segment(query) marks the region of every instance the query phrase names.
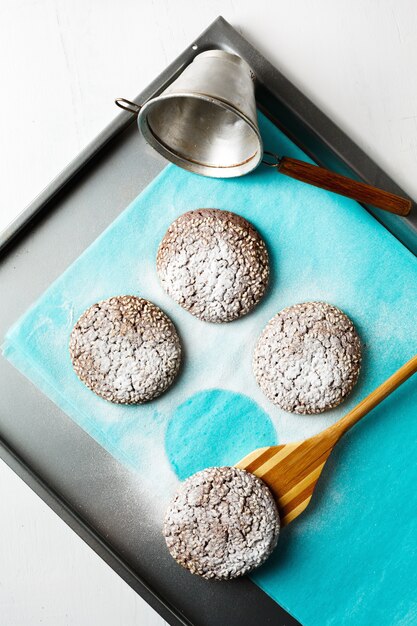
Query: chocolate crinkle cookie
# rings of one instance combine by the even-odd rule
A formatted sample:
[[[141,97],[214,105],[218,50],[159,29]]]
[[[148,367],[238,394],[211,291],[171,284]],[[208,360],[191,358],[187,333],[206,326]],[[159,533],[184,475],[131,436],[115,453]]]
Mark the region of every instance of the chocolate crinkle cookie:
[[[97,303],[86,310],[75,325],[71,334],[69,348],[74,370],[83,383],[99,396],[114,403],[127,404],[143,403],[159,396],[171,385],[178,371],[181,359],[181,348],[179,338],[172,322],[159,308],[147,300],[132,296],[117,296]]]
[[[247,471],[232,467],[213,467],[199,472],[187,479],[180,487],[170,505],[165,517],[164,534],[169,551],[175,560],[190,571],[207,579],[231,579],[246,574],[263,563],[273,550],[277,543],[280,525],[278,511],[273,497],[269,489],[263,481]]]
[[[243,218],[231,212],[215,209],[199,209],[183,214],[171,224],[159,247],[157,255],[157,269],[160,280],[166,292],[180,305],[201,320],[218,323],[232,321],[250,312],[257,304],[264,294],[268,283],[269,273],[269,261],[266,246],[259,234],[252,225]]]
[[[358,378],[361,362],[361,343],[352,321],[339,309],[324,302],[309,302],[292,306],[281,311],[268,323],[261,335],[256,346],[253,359],[253,368],[256,380],[267,397],[274,403],[288,411],[301,414],[316,414],[337,406],[350,393]]]

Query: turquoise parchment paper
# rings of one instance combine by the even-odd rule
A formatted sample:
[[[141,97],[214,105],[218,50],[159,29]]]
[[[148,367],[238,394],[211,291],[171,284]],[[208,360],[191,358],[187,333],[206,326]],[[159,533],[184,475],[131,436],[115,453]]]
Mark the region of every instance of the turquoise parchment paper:
[[[177,482],[203,464],[234,463],[253,447],[305,438],[334,422],[417,351],[417,259],[356,203],[297,182],[264,167],[241,179],[207,180],[169,165],[159,176],[61,276],[8,333],[2,349],[11,362],[117,459],[135,470],[148,496],[156,526]],[[309,510],[286,529],[272,558],[251,578],[306,626],[334,625],[339,626],[403,626],[417,623],[417,380],[410,380],[345,437],[330,459]],[[271,286],[265,299],[253,313],[229,325],[206,325],[179,308],[160,288],[155,271],[156,249],[169,224],[181,213],[201,206],[231,210],[250,220],[265,238],[271,257]],[[345,310],[355,322],[364,343],[364,362],[359,385],[342,407],[320,416],[293,416],[271,405],[258,389],[251,373],[251,354],[257,338],[265,323],[282,307],[307,300],[325,300]],[[70,330],[81,313],[94,302],[112,295],[131,293],[150,299],[168,313],[176,325],[185,348],[185,364],[178,382],[157,401],[136,408],[107,404],[82,385],[72,371],[67,348]],[[276,152],[300,158],[307,158],[264,117],[260,121],[265,145]],[[147,484],[147,476],[158,471],[159,480]],[[201,431],[204,450],[196,446]]]

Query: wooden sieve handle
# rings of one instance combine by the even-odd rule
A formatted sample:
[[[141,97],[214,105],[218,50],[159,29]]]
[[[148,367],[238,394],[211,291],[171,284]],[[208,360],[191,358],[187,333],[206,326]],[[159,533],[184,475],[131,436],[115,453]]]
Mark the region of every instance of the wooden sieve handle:
[[[363,203],[371,205],[398,215],[405,216],[410,212],[412,204],[410,200],[361,182],[356,181],[344,176],[330,171],[324,168],[295,159],[287,157],[282,157],[277,165],[277,168],[279,172],[288,176],[313,185],[348,197]]]

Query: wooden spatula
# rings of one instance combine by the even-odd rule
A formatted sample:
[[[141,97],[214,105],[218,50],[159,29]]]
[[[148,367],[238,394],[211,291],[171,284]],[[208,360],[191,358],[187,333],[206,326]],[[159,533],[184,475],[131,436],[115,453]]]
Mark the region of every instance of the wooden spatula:
[[[263,480],[269,487],[275,496],[280,514],[282,526],[288,524],[301,514],[309,504],[318,479],[329,456],[334,446],[345,433],[413,374],[417,371],[417,355],[416,355],[335,424],[318,434],[301,442],[291,443],[257,449],[240,461],[236,466],[251,472]]]

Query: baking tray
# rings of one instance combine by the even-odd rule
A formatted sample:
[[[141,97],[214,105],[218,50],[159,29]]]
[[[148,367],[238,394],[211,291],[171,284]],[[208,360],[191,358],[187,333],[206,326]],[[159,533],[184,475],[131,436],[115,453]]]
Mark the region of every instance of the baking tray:
[[[291,626],[298,623],[248,579],[225,583],[207,583],[178,568],[167,552],[161,535],[159,544],[149,541],[149,522],[141,508],[136,475],[123,467],[2,358],[0,362],[0,455],[88,544],[171,624],[189,624],[197,626],[270,624]],[[144,143],[130,114],[121,113],[82,154],[60,174],[5,232],[0,241],[0,281],[3,305],[0,310],[0,335],[4,336],[7,329],[49,285],[104,229],[159,172],[167,163]],[[404,195],[400,188],[222,18],[218,19],[196,40],[146,89],[135,100],[142,104],[149,96],[162,90],[194,56],[205,49],[221,48],[235,52],[247,60],[257,75],[257,102],[260,109],[318,163],[340,172]],[[368,208],[393,234],[416,254],[417,248],[417,223],[414,217],[405,219]]]

